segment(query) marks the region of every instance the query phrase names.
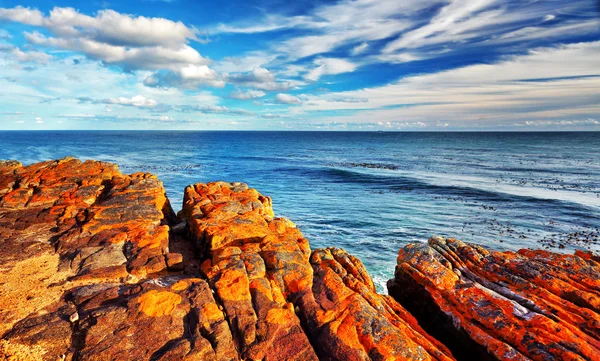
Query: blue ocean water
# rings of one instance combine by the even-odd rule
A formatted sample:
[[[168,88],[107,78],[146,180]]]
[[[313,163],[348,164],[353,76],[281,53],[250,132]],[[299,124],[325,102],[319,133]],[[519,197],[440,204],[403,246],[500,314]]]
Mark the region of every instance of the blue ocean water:
[[[174,209],[180,209],[184,186],[192,183],[221,180],[245,182],[262,193],[273,197],[276,214],[293,220],[309,240],[313,249],[321,247],[341,247],[361,258],[382,292],[385,281],[392,277],[397,251],[408,242],[423,242],[433,235],[453,237],[501,250],[529,247],[571,252],[576,248],[600,249],[600,133],[439,133],[265,132],[104,132],[56,131],[52,132],[0,132],[0,159],[17,159],[25,164],[72,155],[81,159],[96,159],[117,163],[122,171],[128,173],[143,171],[155,173],[163,180]]]

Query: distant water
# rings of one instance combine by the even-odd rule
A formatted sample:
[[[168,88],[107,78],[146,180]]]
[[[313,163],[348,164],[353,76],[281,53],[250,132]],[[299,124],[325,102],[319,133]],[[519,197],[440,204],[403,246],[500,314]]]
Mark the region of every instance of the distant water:
[[[408,242],[423,242],[433,235],[443,235],[477,243],[499,250],[549,246],[556,250],[572,252],[574,248],[599,249],[598,236],[600,225],[600,133],[348,133],[326,132],[0,132],[0,159],[17,159],[25,164],[72,155],[84,159],[96,159],[117,163],[125,174],[142,171],[155,173],[162,179],[175,209],[180,209],[184,186],[192,183],[221,180],[245,182],[273,198],[276,215],[291,217],[309,240],[313,249],[321,247],[341,247],[362,258],[381,291],[385,289],[385,281],[393,275],[397,251]]]

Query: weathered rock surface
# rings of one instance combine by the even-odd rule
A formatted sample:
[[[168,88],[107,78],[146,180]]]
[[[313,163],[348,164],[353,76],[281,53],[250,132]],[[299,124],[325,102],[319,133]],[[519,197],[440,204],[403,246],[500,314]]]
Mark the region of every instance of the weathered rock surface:
[[[0,162],[0,258],[4,272],[1,276],[0,358],[15,360],[337,360],[400,359],[404,360],[451,359],[449,351],[422,330],[412,316],[390,297],[377,294],[372,281],[360,261],[341,250],[319,250],[312,254],[308,242],[290,220],[274,217],[270,199],[243,184],[219,182],[186,187],[182,222],[174,217],[161,183],[151,174],[122,175],[113,164],[70,159],[24,166],[15,162]]]
[[[427,334],[404,308],[389,296],[377,294],[372,280],[360,260],[339,249],[330,248],[322,250],[317,250],[312,254],[311,261],[314,272],[314,281],[311,292],[304,295],[300,303],[306,322],[308,332],[317,345],[321,358],[329,360],[454,360],[449,350],[440,343]]]
[[[395,278],[388,282],[389,293],[409,309],[429,332],[448,345],[457,357],[464,359],[525,360],[600,360],[600,264],[592,254],[561,255],[543,251],[494,252],[453,239],[432,238],[427,244],[411,244],[399,252]]]
[[[340,249],[330,248],[311,251],[309,243],[290,220],[274,217],[271,199],[240,183],[220,182],[187,186],[180,220],[173,213],[161,182],[150,173],[122,174],[114,164],[68,158],[25,166],[17,162],[0,162],[0,360],[319,360],[455,360],[515,359],[600,360],[600,260],[597,255],[580,252],[572,256],[538,251],[494,252],[453,240],[432,239],[429,245],[409,245],[400,251],[395,278],[389,282],[390,296],[379,294],[361,261]]]
[[[131,285],[106,283],[79,287],[69,293],[64,302],[53,306],[40,313],[31,315],[19,322],[4,336],[3,351],[8,355],[20,359],[58,360],[64,357],[69,360],[238,360],[231,334],[223,313],[214,299],[210,288],[204,280],[177,276],[165,276]]]
[[[184,199],[184,213],[188,220],[191,235],[202,255],[206,260],[202,265],[202,271],[215,291],[218,298],[222,303],[231,327],[237,347],[244,359],[264,360],[317,360],[316,354],[301,326],[292,303],[287,300],[311,285],[311,270],[308,260],[310,253],[309,245],[292,223],[284,219],[274,219],[270,198],[260,195],[256,190],[248,188],[245,184],[219,182],[207,184],[197,184],[186,188]]]
[[[168,233],[167,218],[173,215],[162,184],[154,175],[140,173],[129,176],[121,174],[115,165],[96,161],[83,162],[69,157],[61,160],[44,162],[24,167],[18,162],[0,162],[0,263],[2,270],[0,281],[3,285],[3,295],[0,299],[0,333],[17,320],[54,302],[71,286],[67,282],[95,279],[116,280],[130,275],[141,276],[166,270],[165,256],[168,252]]]
[[[317,359],[340,360],[405,360],[452,359],[449,351],[425,333],[410,314],[391,298],[376,294],[374,284],[360,261],[341,250],[317,250],[311,255],[309,244],[292,222],[283,218],[274,218],[270,199],[243,184],[218,182],[207,184],[198,184],[185,188],[184,213],[188,220],[191,235],[202,255],[208,259],[202,265],[202,269],[223,305],[242,356],[254,359],[293,360]]]

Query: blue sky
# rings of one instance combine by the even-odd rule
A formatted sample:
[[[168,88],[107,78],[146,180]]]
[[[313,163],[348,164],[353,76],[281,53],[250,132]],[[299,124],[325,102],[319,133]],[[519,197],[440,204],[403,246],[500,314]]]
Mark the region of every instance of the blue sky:
[[[596,1],[510,0],[477,0],[235,1],[136,0],[122,1],[0,1],[0,129],[96,129],[373,130],[600,130],[600,3]]]

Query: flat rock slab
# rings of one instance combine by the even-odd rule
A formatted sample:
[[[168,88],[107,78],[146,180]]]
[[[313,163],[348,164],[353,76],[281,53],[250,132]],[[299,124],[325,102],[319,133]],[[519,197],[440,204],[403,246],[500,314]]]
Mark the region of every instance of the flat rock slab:
[[[17,323],[3,338],[4,353],[11,356],[22,357],[22,345],[29,345],[44,360],[60,360],[63,356],[69,360],[238,360],[232,337],[223,313],[213,297],[211,289],[204,280],[177,276],[166,276],[131,285],[115,284],[101,284],[81,287],[71,290],[66,303],[49,307],[39,314],[33,314]]]

